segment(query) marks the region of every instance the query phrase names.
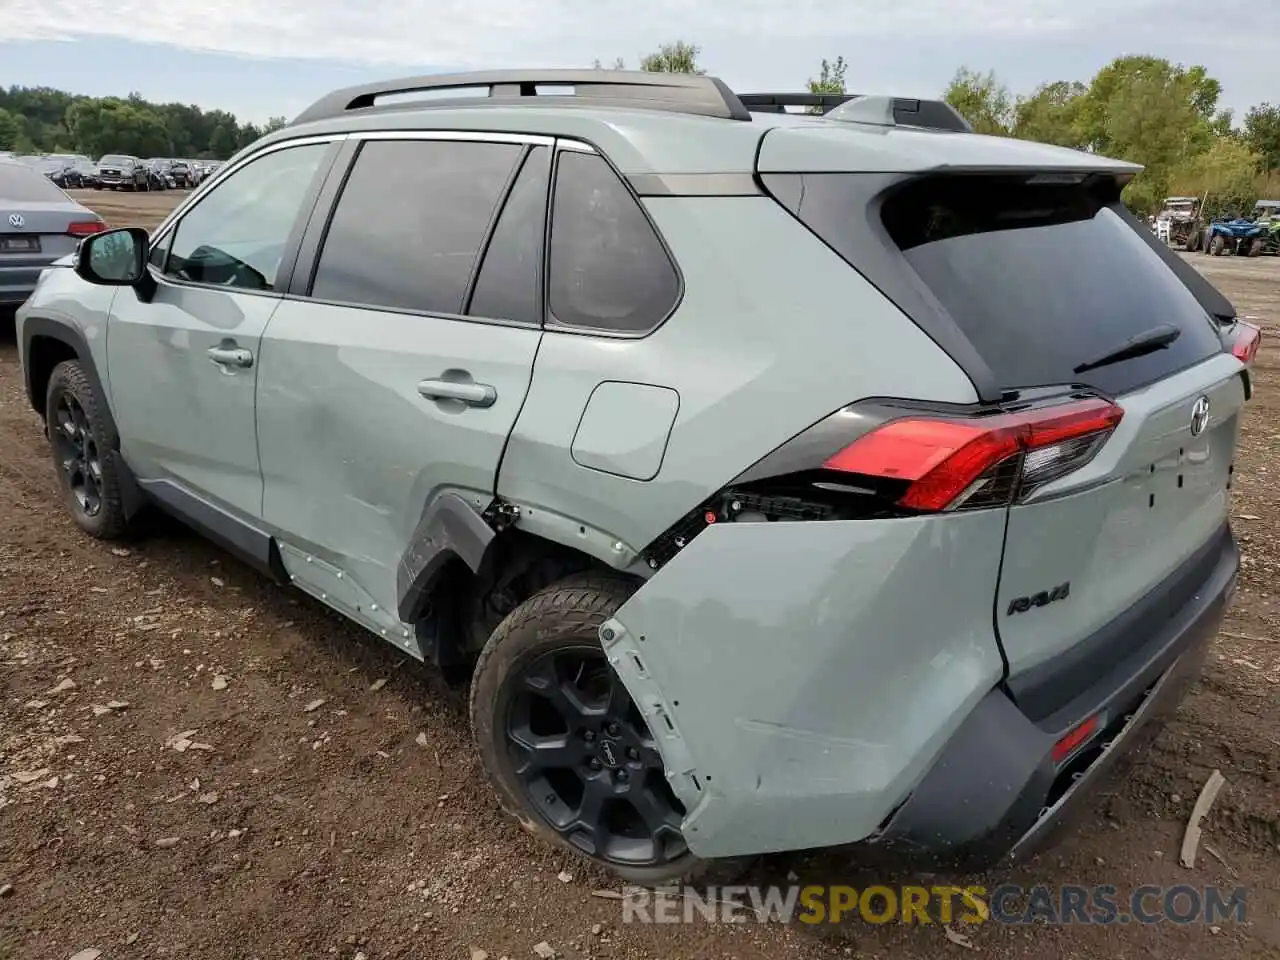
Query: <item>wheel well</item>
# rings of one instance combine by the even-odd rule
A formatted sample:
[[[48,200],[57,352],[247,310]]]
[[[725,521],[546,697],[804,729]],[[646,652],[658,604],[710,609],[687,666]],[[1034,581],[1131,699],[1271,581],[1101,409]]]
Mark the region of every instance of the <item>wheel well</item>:
[[[572,574],[595,570],[621,577],[626,576],[586,553],[520,530],[512,528],[499,533],[487,551],[484,566],[474,574],[462,560],[455,558],[449,562],[432,590],[428,609],[423,622],[428,639],[423,647],[428,659],[467,675],[489,636],[502,620],[521,603],[540,590]],[[636,587],[643,581],[636,576]]]
[[[28,354],[25,358],[32,406],[43,418],[46,413],[45,407],[48,383],[55,367],[61,362],[78,359],[78,354],[74,348],[63,340],[48,336],[37,335],[31,339]]]

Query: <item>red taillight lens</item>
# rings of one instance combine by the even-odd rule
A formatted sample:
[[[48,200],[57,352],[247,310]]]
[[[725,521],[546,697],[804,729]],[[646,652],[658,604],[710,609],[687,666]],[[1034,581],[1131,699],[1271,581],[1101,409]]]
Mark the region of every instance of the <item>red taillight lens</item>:
[[[1235,336],[1231,346],[1231,353],[1245,365],[1251,364],[1257,355],[1261,341],[1261,329],[1246,322],[1237,320],[1235,325],[1236,329]]]
[[[83,237],[95,234],[106,230],[106,224],[101,220],[84,221],[72,222],[67,229],[67,234],[74,237]]]
[[[1007,499],[1017,487],[1025,492],[1087,464],[1121,420],[1123,409],[1102,399],[1086,399],[1039,409],[963,419],[908,417],[887,422],[828,459],[824,465],[827,469],[910,482],[906,492],[897,500],[900,506],[927,511],[954,509],[967,502],[984,506]],[[1009,472],[1010,460],[1021,457],[1020,471]]]

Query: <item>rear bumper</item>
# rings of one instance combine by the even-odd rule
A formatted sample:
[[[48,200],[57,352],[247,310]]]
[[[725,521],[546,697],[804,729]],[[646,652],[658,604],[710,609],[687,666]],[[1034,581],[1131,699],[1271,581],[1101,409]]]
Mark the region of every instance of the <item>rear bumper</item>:
[[[1178,607],[1166,608],[1160,629],[1144,638],[1140,650],[1112,651],[1106,659],[1095,661],[1096,681],[1065,709],[1035,723],[1001,686],[986,695],[952,737],[938,760],[872,841],[910,859],[922,858],[975,868],[1025,856],[1041,848],[1087,806],[1099,786],[1125,770],[1156,734],[1199,673],[1207,650],[1234,590],[1239,563],[1238,548],[1226,527],[1174,577],[1181,581],[1189,570],[1205,572],[1196,589],[1180,596]],[[1099,733],[1060,764],[1053,762],[1052,749],[1059,738],[1092,716],[1100,716]],[[1071,657],[1061,665],[1065,675],[1078,672],[1079,664]]]
[[[41,271],[46,267],[25,265],[21,267],[0,267],[0,304],[10,306],[22,304],[36,287]]]

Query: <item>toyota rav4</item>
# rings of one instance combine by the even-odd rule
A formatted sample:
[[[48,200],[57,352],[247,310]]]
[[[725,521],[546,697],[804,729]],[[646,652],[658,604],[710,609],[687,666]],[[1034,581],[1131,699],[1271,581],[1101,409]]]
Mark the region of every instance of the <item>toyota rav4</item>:
[[[90,536],[120,538],[147,503],[176,514],[279,583],[302,589],[414,657],[469,678],[474,740],[502,804],[528,828],[637,882],[659,882],[762,852],[859,843],[909,856],[988,861],[1032,850],[1150,735],[1197,671],[1235,582],[1239,555],[1227,522],[1234,453],[1259,331],[1127,212],[1119,195],[1138,167],[1057,147],[975,134],[945,103],[873,96],[737,95],[716,79],[600,71],[542,71],[414,78],[337,91],[238,155],[152,232],[123,228],[84,239],[71,269],[48,269],[18,318],[29,400],[44,420],[67,507]]]

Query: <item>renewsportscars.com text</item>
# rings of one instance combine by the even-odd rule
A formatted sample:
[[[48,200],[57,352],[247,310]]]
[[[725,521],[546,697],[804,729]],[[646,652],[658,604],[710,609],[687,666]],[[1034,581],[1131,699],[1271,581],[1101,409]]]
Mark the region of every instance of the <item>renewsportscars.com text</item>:
[[[623,923],[761,922],[818,924],[857,921],[873,924],[899,923],[909,925],[1001,923],[1067,925],[1244,923],[1246,916],[1246,888],[1143,885],[1124,892],[1111,885],[964,886],[873,885],[860,888],[840,885],[797,885],[789,886],[724,886],[701,888],[626,888],[622,898]]]

